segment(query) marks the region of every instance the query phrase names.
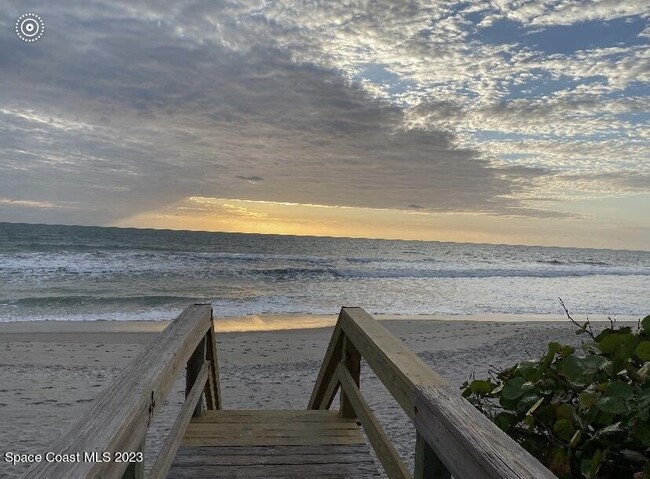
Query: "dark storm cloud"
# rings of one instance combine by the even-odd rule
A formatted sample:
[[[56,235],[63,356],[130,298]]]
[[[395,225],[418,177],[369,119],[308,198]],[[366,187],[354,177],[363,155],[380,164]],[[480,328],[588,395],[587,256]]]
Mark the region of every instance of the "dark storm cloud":
[[[513,197],[526,181],[545,174],[544,170],[521,167],[504,169],[494,167],[474,150],[456,148],[453,136],[445,131],[405,130],[405,116],[401,109],[371,101],[366,94],[342,80],[334,71],[294,61],[290,51],[267,40],[283,35],[272,23],[251,21],[249,30],[238,30],[227,15],[237,4],[198,2],[187,4],[94,2],[47,6],[25,2],[0,3],[0,198],[45,202],[53,207],[32,209],[30,220],[103,223],[168,204],[193,195],[227,198],[401,209],[406,205],[432,211],[481,211],[510,214],[513,209],[537,216],[537,211],[522,209]],[[14,17],[29,9],[38,10],[47,23],[46,35],[34,45],[24,44],[13,33]],[[2,209],[3,219],[18,221],[30,206],[26,203]],[[446,103],[426,105],[429,116],[460,114]],[[232,182],[233,176],[246,182]]]

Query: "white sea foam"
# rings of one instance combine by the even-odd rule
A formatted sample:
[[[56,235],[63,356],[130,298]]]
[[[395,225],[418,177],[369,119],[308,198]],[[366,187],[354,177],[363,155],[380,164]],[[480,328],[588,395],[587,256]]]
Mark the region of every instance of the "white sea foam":
[[[561,295],[576,312],[608,314],[646,314],[650,309],[650,253],[645,252],[414,242],[165,232],[66,227],[43,227],[37,232],[26,225],[0,225],[0,321],[27,319],[163,319],[172,317],[191,301],[211,301],[222,316],[298,313],[333,314],[343,305],[362,305],[372,312],[393,314],[538,313],[560,313],[557,297]]]

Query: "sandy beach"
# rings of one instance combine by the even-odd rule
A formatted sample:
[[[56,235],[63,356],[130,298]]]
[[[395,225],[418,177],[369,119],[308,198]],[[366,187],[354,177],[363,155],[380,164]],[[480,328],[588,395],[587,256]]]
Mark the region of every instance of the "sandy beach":
[[[84,409],[145,347],[169,323],[165,321],[100,321],[76,322],[47,321],[0,323],[0,450],[29,453],[42,451],[82,413]],[[336,319],[332,316],[259,316],[243,320],[221,319],[216,322],[224,408],[232,409],[277,408],[305,409]],[[489,368],[510,365],[519,360],[540,355],[549,341],[579,344],[579,338],[570,322],[560,316],[502,316],[500,322],[489,316],[406,318],[382,317],[382,324],[399,337],[457,389],[473,372],[478,376],[486,374]],[[361,374],[361,389],[400,452],[410,465],[414,448],[414,432],[405,415],[365,364]],[[148,432],[146,454],[154,455],[182,399],[184,382],[182,376]],[[18,477],[26,467],[14,467],[2,461],[0,467],[0,477]],[[289,321],[299,329],[285,329]]]

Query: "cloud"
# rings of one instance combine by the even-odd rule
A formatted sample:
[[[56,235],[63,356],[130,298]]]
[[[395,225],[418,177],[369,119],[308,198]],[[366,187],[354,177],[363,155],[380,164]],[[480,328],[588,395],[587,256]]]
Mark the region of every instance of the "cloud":
[[[237,175],[236,178],[238,178],[246,181],[250,183],[256,183],[262,181],[264,181],[264,178],[256,175],[248,176]]]
[[[74,218],[108,221],[139,208],[146,210],[206,191],[225,197],[331,205],[402,209],[415,202],[432,211],[498,211],[503,207],[517,207],[515,193],[532,172],[496,168],[472,149],[455,147],[453,134],[440,130],[405,128],[406,116],[397,106],[375,102],[363,91],[322,66],[295,61],[288,49],[262,44],[272,34],[278,44],[277,27],[261,25],[250,11],[246,13],[250,31],[270,30],[260,37],[236,35],[230,28],[239,18],[219,15],[231,7],[194,4],[194,15],[168,7],[94,2],[90,5],[66,5],[41,14],[48,19],[48,37],[30,50],[5,33],[0,41],[22,51],[20,56],[9,55],[2,60],[2,90],[6,92],[0,112],[2,155],[0,187],[12,197],[27,189],[44,200],[78,201],[86,209]],[[440,102],[427,105],[428,115],[443,118],[451,106]],[[231,182],[233,177],[245,180],[245,184]]]
[[[0,198],[0,207],[5,206],[13,206],[29,208],[57,209],[64,208],[72,208],[75,206],[71,205],[57,204],[52,202],[46,201],[39,201],[19,199],[5,198]]]
[[[0,89],[0,190],[4,196],[40,202],[79,202],[80,211],[55,213],[58,221],[104,223],[194,197],[242,198],[251,200],[447,212],[466,211],[535,217],[566,216],[547,201],[542,208],[535,207],[535,200],[569,200],[568,186],[580,183],[580,195],[594,196],[641,190],[649,168],[647,122],[634,120],[648,110],[647,91],[637,85],[649,81],[648,48],[641,42],[548,54],[530,39],[548,34],[550,26],[631,17],[647,18],[647,2],[438,2],[381,0],[373,2],[274,1],[113,2],[94,0],[39,7],[48,31],[36,45],[23,44],[13,35],[12,19],[25,6],[16,2],[0,6]],[[512,38],[489,38],[486,33],[495,22],[511,22],[517,27]]]

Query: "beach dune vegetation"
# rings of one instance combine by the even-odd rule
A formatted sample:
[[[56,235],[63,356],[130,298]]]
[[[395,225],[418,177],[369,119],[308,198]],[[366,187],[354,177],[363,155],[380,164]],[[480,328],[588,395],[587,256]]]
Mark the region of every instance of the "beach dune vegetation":
[[[522,361],[509,368],[492,370],[487,378],[479,379],[473,378],[462,385],[462,395],[560,478],[650,478],[650,315],[640,320],[636,326],[618,327],[615,320],[610,320],[610,325],[596,335],[589,320],[583,323],[574,320],[565,307],[566,316],[576,325],[576,333],[584,337],[580,348],[551,342],[542,358]]]

